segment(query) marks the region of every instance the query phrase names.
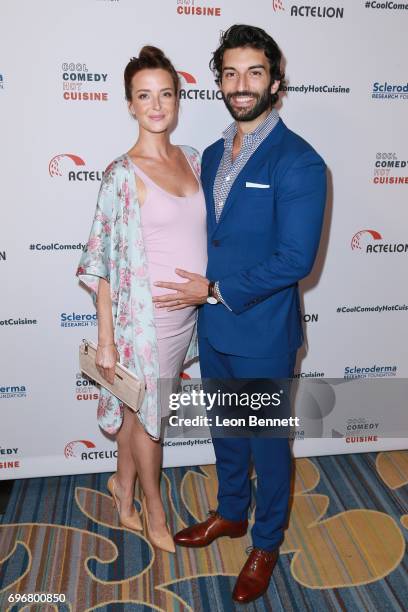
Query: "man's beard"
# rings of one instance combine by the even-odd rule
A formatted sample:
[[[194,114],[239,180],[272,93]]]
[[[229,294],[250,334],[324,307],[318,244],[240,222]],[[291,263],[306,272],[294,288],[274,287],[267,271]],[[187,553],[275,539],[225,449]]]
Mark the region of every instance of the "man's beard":
[[[238,91],[231,93],[226,96],[222,94],[223,99],[226,106],[234,120],[245,122],[252,121],[258,117],[271,107],[271,101],[270,86],[264,90],[262,94],[260,94],[248,91]],[[256,103],[252,108],[248,109],[244,108],[238,109],[233,108],[231,104],[231,99],[238,96],[246,96],[256,98]]]

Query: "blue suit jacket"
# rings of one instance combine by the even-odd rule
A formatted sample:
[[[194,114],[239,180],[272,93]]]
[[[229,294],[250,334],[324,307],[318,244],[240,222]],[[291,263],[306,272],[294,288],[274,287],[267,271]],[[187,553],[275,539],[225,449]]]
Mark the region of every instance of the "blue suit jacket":
[[[216,350],[230,354],[251,357],[270,357],[287,353],[297,349],[303,342],[302,323],[297,281],[310,274],[319,245],[326,195],[326,169],[323,160],[306,141],[288,129],[280,118],[277,125],[250,158],[234,182],[224,206],[219,222],[215,218],[213,191],[214,181],[224,151],[224,140],[220,139],[204,151],[201,176],[207,204],[208,256],[207,279],[219,281],[222,295],[232,312],[223,305],[204,305],[199,309],[198,332],[201,337],[206,337]],[[266,188],[246,187],[246,181],[270,186]]]

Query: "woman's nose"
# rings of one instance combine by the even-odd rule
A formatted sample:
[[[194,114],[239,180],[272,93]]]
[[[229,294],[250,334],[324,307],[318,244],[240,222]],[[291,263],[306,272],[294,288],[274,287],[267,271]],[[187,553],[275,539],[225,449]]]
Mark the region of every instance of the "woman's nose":
[[[161,103],[160,94],[158,94],[153,96],[153,108],[156,110],[160,110],[161,108]]]

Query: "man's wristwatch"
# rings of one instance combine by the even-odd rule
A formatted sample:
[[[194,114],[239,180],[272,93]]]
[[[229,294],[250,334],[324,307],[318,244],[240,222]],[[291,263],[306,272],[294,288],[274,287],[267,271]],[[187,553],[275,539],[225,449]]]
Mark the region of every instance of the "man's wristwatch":
[[[218,300],[214,293],[214,291],[215,281],[210,281],[208,287],[208,292],[207,303],[214,305],[218,303]]]

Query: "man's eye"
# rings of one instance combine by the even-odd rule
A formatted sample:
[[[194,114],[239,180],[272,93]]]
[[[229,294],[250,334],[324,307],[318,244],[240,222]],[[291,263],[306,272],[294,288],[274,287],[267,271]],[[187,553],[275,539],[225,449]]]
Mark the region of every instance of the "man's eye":
[[[261,71],[253,71],[250,73],[254,76],[260,76],[262,74]]]
[[[225,74],[226,78],[230,78],[234,76],[235,74],[236,73],[228,72],[226,73]]]

